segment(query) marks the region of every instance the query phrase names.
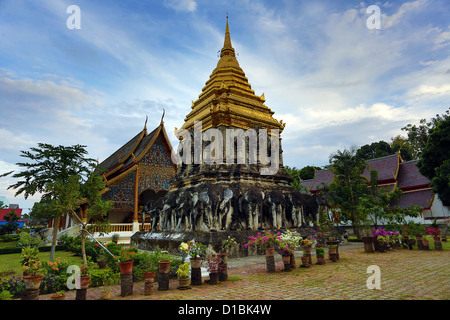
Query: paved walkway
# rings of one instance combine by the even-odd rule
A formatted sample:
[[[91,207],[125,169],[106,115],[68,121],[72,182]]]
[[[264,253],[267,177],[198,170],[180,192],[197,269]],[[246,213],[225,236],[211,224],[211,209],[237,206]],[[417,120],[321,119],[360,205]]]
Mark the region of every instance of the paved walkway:
[[[188,290],[177,290],[177,281],[171,278],[169,291],[158,291],[158,283],[154,283],[152,295],[144,296],[144,282],[134,283],[132,296],[120,297],[120,285],[111,286],[111,299],[117,300],[260,300],[363,300],[406,300],[419,299],[450,300],[450,251],[429,251],[396,249],[383,253],[364,253],[361,243],[350,243],[339,247],[340,260],[336,262],[329,261],[324,265],[313,265],[309,268],[298,267],[289,272],[285,272],[281,261],[276,262],[276,273],[266,273],[264,256],[229,259],[229,280],[215,285],[203,284],[199,286],[193,286]],[[368,289],[367,284],[368,278],[374,273],[368,273],[368,266],[379,266],[380,274],[380,289]],[[88,288],[87,300],[99,300],[101,288]],[[67,300],[74,300],[75,292],[67,292]],[[50,295],[40,296],[40,300],[50,300]],[[295,252],[298,258],[301,252]],[[301,263],[297,258],[297,266]],[[313,256],[313,263],[317,262]]]

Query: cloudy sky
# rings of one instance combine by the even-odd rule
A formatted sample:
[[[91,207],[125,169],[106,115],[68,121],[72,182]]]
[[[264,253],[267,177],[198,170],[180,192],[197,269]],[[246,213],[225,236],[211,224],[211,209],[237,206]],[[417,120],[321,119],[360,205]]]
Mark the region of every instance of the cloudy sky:
[[[266,105],[272,109],[276,118],[288,123],[282,134],[285,164],[301,168],[307,165],[325,166],[332,152],[381,140],[390,141],[391,137],[402,134],[401,127],[443,113],[450,105],[450,0],[374,1],[276,1],[238,0],[234,1],[178,0],[145,1],[141,0],[117,1],[105,0],[0,0],[0,173],[18,169],[15,164],[21,160],[20,152],[43,142],[55,145],[85,144],[91,157],[103,160],[142,129],[147,115],[149,130],[157,126],[165,109],[165,124],[175,146],[174,127],[179,128],[218,61],[217,52],[222,48],[227,12],[229,19],[232,43],[238,55],[238,60],[257,95],[265,94]],[[6,188],[14,181],[9,178],[0,178],[0,194],[28,209],[38,196],[25,201]],[[76,25],[74,11],[66,9],[75,4],[80,8],[79,30],[67,27]],[[372,5],[379,7],[380,19],[376,19],[377,11],[367,10]],[[379,30],[373,27],[377,21],[381,21]]]

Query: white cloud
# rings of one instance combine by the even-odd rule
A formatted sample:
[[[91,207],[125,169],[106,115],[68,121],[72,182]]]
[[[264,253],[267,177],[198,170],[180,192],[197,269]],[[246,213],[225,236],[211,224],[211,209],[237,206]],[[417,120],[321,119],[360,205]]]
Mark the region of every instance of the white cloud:
[[[429,2],[429,0],[415,0],[417,1],[407,2],[402,4],[397,11],[393,15],[389,16],[385,14],[382,14],[381,23],[382,23],[381,28],[390,28],[400,23],[404,20],[406,15],[416,12],[420,12]]]
[[[196,1],[192,0],[164,0],[164,5],[177,11],[185,11],[192,12],[196,10],[197,6],[197,5]]]

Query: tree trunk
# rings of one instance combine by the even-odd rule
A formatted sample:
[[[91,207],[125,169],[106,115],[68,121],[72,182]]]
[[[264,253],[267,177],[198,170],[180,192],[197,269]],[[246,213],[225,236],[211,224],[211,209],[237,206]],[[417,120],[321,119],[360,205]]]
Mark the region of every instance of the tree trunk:
[[[57,241],[57,237],[60,220],[60,218],[59,216],[54,219],[53,232],[52,246],[51,249],[50,261],[53,261],[54,254],[55,250],[55,248]]]
[[[87,266],[87,259],[85,246],[85,242],[86,234],[85,227],[86,226],[82,225],[81,241],[81,245],[82,257],[84,266]]]

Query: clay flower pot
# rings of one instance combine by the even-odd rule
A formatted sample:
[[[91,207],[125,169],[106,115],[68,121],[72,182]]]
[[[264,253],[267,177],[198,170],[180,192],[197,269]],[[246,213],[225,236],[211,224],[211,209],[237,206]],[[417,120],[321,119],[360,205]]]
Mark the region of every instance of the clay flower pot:
[[[120,273],[123,274],[131,274],[133,269],[133,264],[134,260],[129,260],[131,261],[121,262],[119,263],[120,269]]]
[[[155,276],[156,276],[156,272],[152,271],[147,271],[149,272],[144,272],[144,279],[147,281],[154,282]]]
[[[35,290],[39,289],[43,276],[44,275],[26,275],[28,276],[24,276],[23,279],[25,284],[25,288],[28,290]]]
[[[162,273],[169,273],[170,271],[170,269],[171,261],[159,261],[159,272]]]
[[[90,275],[86,275],[84,276],[80,276],[76,278],[77,284],[79,284],[79,289],[87,289],[89,287]],[[77,288],[78,290],[78,285]]]
[[[202,260],[202,258],[200,257],[196,257],[194,258],[190,258],[191,269],[192,268],[201,268]]]

